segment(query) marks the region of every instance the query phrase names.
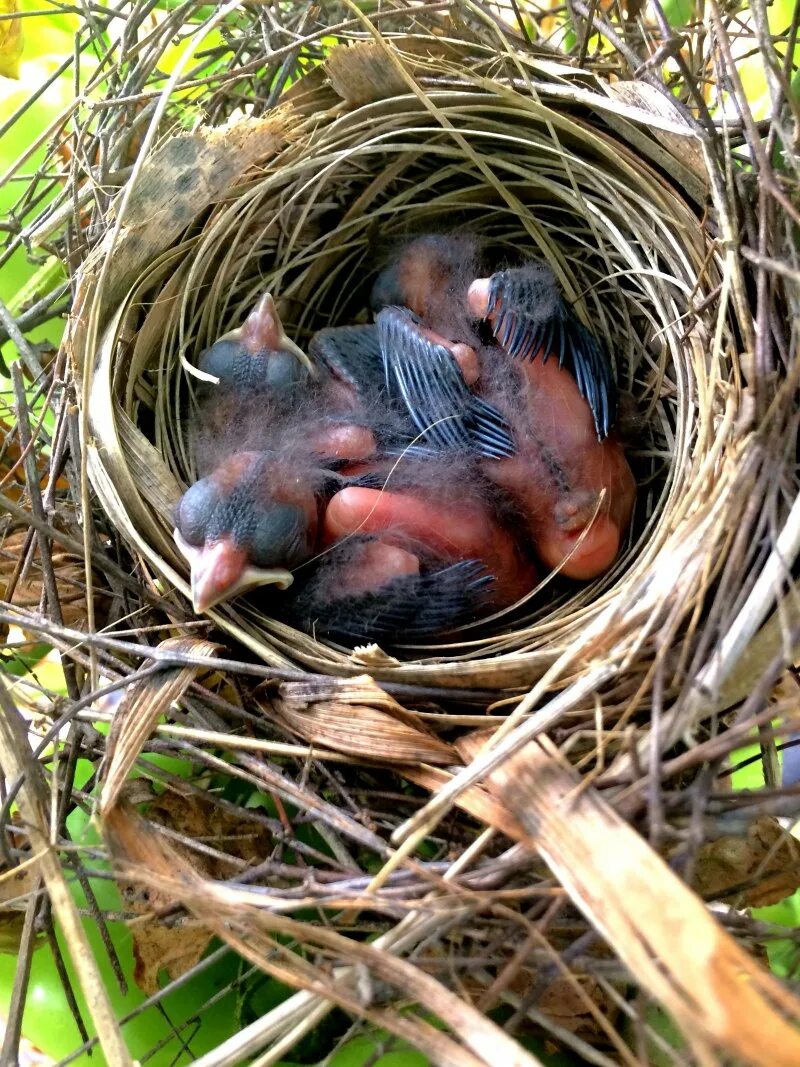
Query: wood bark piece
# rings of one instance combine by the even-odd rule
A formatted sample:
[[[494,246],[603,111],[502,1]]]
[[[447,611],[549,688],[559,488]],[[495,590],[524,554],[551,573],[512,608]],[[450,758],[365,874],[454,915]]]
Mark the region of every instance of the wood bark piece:
[[[533,852],[542,856],[576,905],[605,938],[647,992],[660,1001],[698,1053],[705,1053],[705,1062],[717,1062],[711,1050],[723,1050],[756,1067],[795,1067],[800,1061],[800,1033],[794,1026],[800,1019],[800,1003],[751,957],[721,928],[702,902],[630,826],[592,789],[579,789],[579,779],[548,742],[534,742],[503,764],[487,782],[524,830],[518,839]]]

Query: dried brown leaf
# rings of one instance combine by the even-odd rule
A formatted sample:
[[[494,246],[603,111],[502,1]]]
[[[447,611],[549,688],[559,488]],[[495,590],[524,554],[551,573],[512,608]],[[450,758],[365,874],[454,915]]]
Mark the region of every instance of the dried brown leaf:
[[[231,876],[231,864],[225,857],[193,850],[189,842],[196,841],[244,862],[263,860],[271,845],[270,835],[258,824],[232,815],[199,795],[168,792],[147,801],[147,814],[150,819],[188,840],[186,844],[177,843],[171,846],[188,866],[211,877],[225,879]],[[158,914],[167,911],[177,903],[175,896],[122,878],[120,885],[124,900],[129,909],[144,918],[131,924],[135,968],[134,980],[146,994],[151,995],[160,988],[159,975],[164,970],[171,980],[179,977],[194,966],[202,956],[212,936],[207,926],[195,918],[182,916],[160,919]]]
[[[240,867],[246,864],[262,862],[273,844],[271,835],[260,822],[235,815],[202,796],[169,791],[151,799],[147,805],[147,816],[152,820],[189,839],[205,843],[217,851],[238,861],[234,866]],[[191,852],[191,861],[195,867],[213,877],[224,879],[230,877],[232,864],[223,857]]]
[[[107,760],[100,802],[101,813],[109,810],[115,803],[128,774],[160,717],[166,714],[171,704],[180,698],[198,673],[206,668],[188,667],[166,668],[154,677],[142,680],[129,688],[113,719],[107,742]],[[169,650],[206,657],[214,655],[219,646],[211,642],[192,638],[168,638],[157,647],[162,650]]]
[[[285,703],[297,710],[301,710],[313,702],[334,701],[341,704],[362,705],[367,704],[373,707],[382,709],[408,721],[415,721],[414,717],[368,675],[360,675],[352,678],[311,677],[299,682],[286,682],[280,686],[279,693]]]
[[[401,661],[387,653],[376,643],[355,647],[349,658],[356,666],[365,667],[369,669],[382,668],[395,668],[401,666]]]
[[[386,48],[373,41],[336,46],[331,51],[324,64],[330,83],[339,96],[349,105],[358,106],[407,92],[406,84],[387,55]]]
[[[31,893],[37,892],[41,883],[41,876],[38,863],[34,862],[10,869],[4,869],[0,875],[0,953],[17,955],[24,924],[27,899]]]
[[[603,1038],[604,1033],[593,1013],[592,1008],[613,1019],[615,1011],[612,999],[591,976],[583,975],[560,976],[545,988],[535,1002],[536,1008],[546,1015],[562,1028],[589,1040]],[[516,989],[523,996],[529,991],[525,987]]]
[[[177,979],[198,963],[213,936],[205,926],[195,919],[181,916],[169,922],[162,922],[151,917],[131,924],[132,944],[134,959],[134,981],[145,994],[152,995],[160,989],[159,975],[165,971],[170,980]],[[155,910],[166,909],[170,902],[156,890],[144,891],[129,884],[121,886],[123,900],[128,909],[136,913],[149,916]]]
[[[759,907],[780,902],[800,888],[800,843],[771,816],[764,816],[755,820],[749,825],[745,836],[728,835],[703,845],[699,851],[694,874],[694,887],[705,899],[717,899],[735,903],[739,906]]]
[[[104,328],[136,278],[168,248],[199,213],[228,194],[254,164],[264,164],[275,156],[291,137],[297,117],[291,107],[280,107],[259,118],[246,117],[219,127],[203,127],[167,140],[146,159],[129,194],[123,225],[113,248],[110,270],[101,293],[97,291],[100,263],[111,251],[112,230],[83,272],[76,297],[76,315],[72,318],[68,347],[79,370],[96,353],[87,351],[89,307],[96,299],[101,302],[96,318],[100,329]]]
[[[143,918],[131,924],[135,965],[134,980],[146,994],[151,995],[160,989],[159,975],[163,969],[171,980],[179,977],[197,963],[212,937],[208,928],[194,916],[177,915],[164,922],[157,915],[173,908],[180,900],[175,894],[158,886],[144,885],[141,880],[120,879],[120,887],[124,903],[129,910]],[[165,855],[169,855],[176,875],[185,877],[195,871],[187,849],[167,844],[166,840],[134,812],[125,799],[121,800],[104,814],[104,826],[111,853],[116,861],[129,863],[133,869],[157,868]]]
[[[459,761],[455,751],[420,725],[406,720],[398,715],[364,704],[355,704],[329,700],[302,705],[296,701],[289,702],[278,700],[273,707],[282,721],[307,741],[355,756],[394,763],[406,763],[451,764]]]
[[[17,530],[10,534],[0,543],[0,591],[6,590],[1,596],[17,607],[38,611],[44,592],[44,586],[39,549],[36,543],[27,573],[13,586],[13,594],[9,595],[9,586],[18,565],[25,542],[25,531]],[[85,568],[82,560],[76,555],[54,547],[50,554],[57,587],[63,623],[67,628],[82,629],[86,627],[87,609],[85,586]],[[95,601],[95,619],[102,619],[107,608],[108,600],[98,589]]]
[[[701,188],[707,188],[708,176],[700,138],[693,135],[693,130],[678,107],[665,92],[643,80],[629,81],[621,80],[604,83],[604,88],[610,97],[630,107],[641,111],[643,125],[667,150],[681,168],[681,177],[685,168],[689,171]],[[647,124],[647,116],[664,119],[686,130],[685,136],[659,128],[658,124]]]

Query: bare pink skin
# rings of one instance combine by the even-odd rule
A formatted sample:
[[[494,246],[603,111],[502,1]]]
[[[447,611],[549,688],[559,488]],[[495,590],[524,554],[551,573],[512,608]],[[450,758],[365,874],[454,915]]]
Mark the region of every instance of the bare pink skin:
[[[471,346],[463,343],[447,343],[444,347],[448,347],[459,366],[467,384],[471,387],[476,383],[480,375],[480,368],[477,354]]]
[[[603,573],[612,564],[618,553],[620,544],[620,530],[607,516],[601,514],[592,520],[584,537],[581,542],[582,529],[573,533],[555,528],[542,531],[537,543],[537,550],[542,561],[553,570],[559,567],[565,576],[578,580],[589,580]]]
[[[462,361],[454,350],[457,346],[435,331],[448,329],[451,317],[447,309],[448,295],[466,290],[466,309],[472,318],[493,323],[495,316],[489,314],[491,278],[479,277],[470,282],[454,275],[434,246],[422,244],[410,249],[399,269],[399,280],[407,305],[435,328],[426,335],[452,350],[470,388],[480,379],[479,394],[497,406],[511,423],[519,451],[515,457],[499,461],[483,460],[482,467],[491,480],[512,495],[526,521],[530,537],[542,562],[572,578],[588,581],[611,567],[631,518],[637,487],[620,444],[613,435],[598,443],[591,411],[571,374],[559,367],[555,357],[544,361],[540,351],[533,360],[513,364],[514,386],[511,393],[491,388],[495,376],[486,362],[493,350],[482,350],[485,374],[481,377],[478,357]],[[458,315],[452,317],[452,330],[458,329]],[[508,359],[506,355],[494,349],[495,358]]]
[[[575,579],[588,580],[607,571],[618,554],[622,536],[631,518],[637,488],[620,444],[613,435],[598,443],[591,410],[570,373],[559,367],[555,357],[544,362],[540,351],[533,360],[518,365],[525,404],[523,417],[504,411],[515,425],[521,454],[515,460],[486,464],[492,478],[509,490],[523,507],[538,554],[544,563]],[[475,317],[493,322],[494,316],[489,315],[490,278],[478,278],[469,286],[467,297],[468,308]],[[543,460],[543,446],[563,472],[568,488],[559,487]],[[586,530],[579,548],[575,547]]]
[[[313,434],[311,439],[313,451],[318,455],[333,459],[346,459],[355,463],[364,461],[374,456],[377,446],[373,433],[367,428],[362,426],[345,424],[325,427]]]
[[[349,562],[342,577],[341,596],[351,596],[374,592],[394,580],[420,574],[420,565],[418,557],[412,553],[379,540],[367,542],[359,546],[355,558]]]
[[[613,435],[598,443],[590,409],[571,374],[558,367],[557,359],[536,360],[518,364],[520,408],[512,408],[505,397],[488,397],[499,406],[514,427],[519,453],[510,460],[484,462],[484,468],[491,479],[512,493],[528,522],[530,535],[543,562],[552,568],[562,563],[562,574],[582,581],[597,577],[610,567],[618,553],[622,535],[629,525],[637,488],[621,446]],[[590,523],[588,532],[572,557],[564,561]],[[561,479],[554,477],[553,464],[563,472]]]
[[[490,278],[482,278],[474,280],[468,289],[467,298],[467,302],[470,313],[476,318],[481,319],[486,319],[488,311],[489,303]]]
[[[535,585],[536,577],[534,569],[528,560],[524,559],[511,535],[493,520],[489,507],[477,498],[460,505],[450,505],[443,511],[435,500],[426,500],[421,494],[354,487],[348,487],[335,495],[329,503],[324,520],[324,537],[328,544],[357,533],[378,535],[383,542],[400,546],[418,544],[448,562],[475,559],[482,560],[496,580],[494,594],[497,607],[509,605],[522,598]]]
[[[419,333],[430,341],[447,349],[453,356],[456,361],[467,384],[471,387],[476,383],[480,375],[480,368],[477,354],[474,348],[462,342],[452,342],[432,329],[422,326],[418,326]]]

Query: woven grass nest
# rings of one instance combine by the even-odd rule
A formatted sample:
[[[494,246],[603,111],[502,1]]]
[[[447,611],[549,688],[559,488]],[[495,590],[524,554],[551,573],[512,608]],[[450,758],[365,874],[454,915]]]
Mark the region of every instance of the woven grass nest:
[[[74,369],[85,471],[84,505],[94,497],[131,552],[146,607],[170,621],[172,633],[150,656],[168,670],[131,683],[110,734],[99,807],[107,841],[123,875],[185,911],[258,967],[301,990],[202,1063],[276,1062],[335,1005],[418,1046],[436,1064],[530,1065],[542,1062],[501,1028],[534,1032],[586,1063],[723,1063],[726,1056],[771,1067],[800,1062],[800,1001],[747,951],[756,925],[735,909],[715,918],[700,896],[742,908],[751,889],[777,873],[768,859],[735,889],[707,884],[704,848],[725,833],[744,840],[764,806],[726,803],[714,789],[722,763],[761,723],[764,753],[776,752],[765,703],[797,640],[797,611],[784,589],[800,536],[795,501],[796,383],[796,263],[772,204],[766,230],[755,184],[731,174],[731,154],[748,139],[726,131],[724,140],[654,76],[632,77],[624,46],[583,62],[527,40],[475,4],[391,22],[349,11],[353,29],[262,112],[239,106],[253,65],[233,66],[214,102],[215,124],[182,131],[164,121],[168,92],[160,96],[132,170],[78,276],[66,345]],[[464,227],[548,262],[580,317],[603,338],[635,416],[629,454],[640,491],[625,550],[609,573],[587,586],[550,585],[534,594],[525,626],[423,646],[349,649],[317,640],[265,615],[262,600],[245,597],[211,611],[204,627],[190,616],[186,566],[172,541],[174,504],[194,475],[188,437],[196,355],[244,317],[265,289],[274,295],[288,333],[303,346],[314,330],[362,317],[377,249],[407,234]],[[124,779],[143,748],[170,743],[212,772],[272,793],[317,827],[336,862],[319,880],[287,868],[269,889],[213,879],[133,809]],[[112,1016],[94,1019],[108,1058],[126,1063],[123,1038]],[[776,823],[770,856],[791,867],[797,857]],[[684,1036],[677,1050],[655,1023],[662,1009]],[[743,226],[752,248],[764,234],[756,262],[738,251]],[[322,921],[288,917],[300,898]],[[365,914],[372,941],[348,931]]]
[[[532,601],[532,623],[514,633],[398,653],[403,665],[357,657],[387,679],[500,688],[530,683],[567,647],[581,660],[580,645],[591,635],[591,658],[611,650],[632,621],[638,631],[643,591],[664,567],[670,574],[651,602],[669,613],[721,556],[742,502],[723,488],[738,472],[732,423],[742,382],[731,357],[737,337],[735,308],[722,319],[716,340],[717,305],[708,298],[721,286],[722,256],[701,221],[708,190],[701,149],[678,109],[643,89],[616,90],[565,64],[534,58],[518,73],[509,52],[504,73],[492,51],[456,39],[428,44],[414,37],[344,46],[287,94],[283,105],[259,120],[234,117],[225,129],[173,138],[156,151],[133,186],[98,299],[102,329],[88,397],[90,430],[98,448],[90,454],[91,483],[113,522],[130,538],[150,570],[186,594],[185,569],[171,542],[174,503],[193,474],[186,429],[191,413],[192,360],[220,334],[238,324],[264,289],[275,294],[288,332],[302,342],[323,325],[351,322],[363,310],[382,244],[414,232],[465,227],[546,260],[614,354],[622,388],[634,395],[642,425],[632,452],[642,490],[630,548],[602,581],[562,596],[555,607],[545,591]],[[267,618],[251,604],[240,601],[212,615],[220,627],[273,665],[299,663],[335,674],[352,669],[350,657]],[[85,365],[81,308],[74,353],[79,366]],[[535,92],[525,91],[525,78],[537,80]],[[703,502],[705,516],[686,501]],[[723,445],[719,459],[703,462]]]

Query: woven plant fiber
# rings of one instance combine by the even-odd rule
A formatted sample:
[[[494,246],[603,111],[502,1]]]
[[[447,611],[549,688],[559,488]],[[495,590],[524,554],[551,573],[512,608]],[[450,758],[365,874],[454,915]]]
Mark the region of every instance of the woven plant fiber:
[[[800,1004],[793,983],[770,974],[762,947],[776,932],[747,909],[785,899],[798,888],[790,785],[782,789],[777,747],[798,724],[788,673],[800,635],[792,568],[800,543],[796,472],[798,333],[795,113],[776,74],[771,124],[740,109],[728,14],[713,4],[679,39],[661,18],[605,4],[567,6],[571,36],[557,35],[553,13],[464,3],[309,9],[276,38],[279,15],[232,4],[183,24],[187,53],[154,83],[154,65],[132,92],[121,81],[105,98],[130,98],[127,142],[112,125],[118,184],[88,199],[75,154],[70,180],[77,211],[66,224],[73,298],[58,366],[67,384],[70,462],[61,527],[84,566],[87,640],[70,700],[90,722],[111,721],[108,737],[69,734],[98,773],[81,803],[95,808],[105,849],[139,916],[175,917],[232,948],[245,965],[297,991],[278,1007],[250,1014],[229,1042],[196,1058],[200,1064],[279,1063],[337,1007],[360,1026],[417,1047],[435,1064],[531,1067],[558,1050],[576,1064],[798,1064]],[[546,261],[578,315],[610,352],[622,396],[622,433],[639,488],[633,523],[615,566],[591,584],[545,576],[521,609],[437,641],[347,647],[291,628],[257,592],[192,616],[187,567],[172,538],[176,501],[196,476],[189,429],[197,413],[198,355],[272,292],[288,335],[304,349],[318,328],[365,320],[370,287],[385,251],[407,235],[470,230],[500,249]],[[50,833],[45,775],[10,726],[0,738],[3,768],[25,780],[19,800],[34,850]],[[132,1062],[124,1031],[100,994],[91,1017],[108,1062]],[[77,632],[11,601],[6,621],[51,638],[67,660]],[[731,791],[736,752],[757,740],[765,772],[761,793]],[[177,779],[145,767],[143,788],[130,774],[150,753],[179,756],[192,770]],[[230,16],[233,54],[204,68],[201,42]],[[89,696],[108,684],[123,696],[111,711]],[[77,978],[85,992],[98,983],[89,953]],[[160,791],[200,807],[179,819]],[[269,850],[231,843],[256,831],[270,838]],[[60,852],[43,881],[58,900]],[[155,50],[171,41],[166,21],[152,29]],[[50,768],[69,810],[72,782]],[[787,56],[761,34],[763,55]]]

